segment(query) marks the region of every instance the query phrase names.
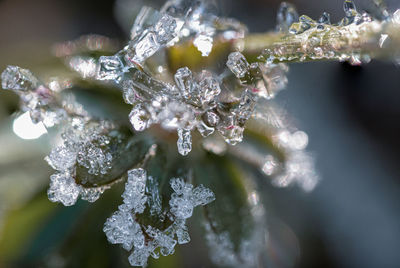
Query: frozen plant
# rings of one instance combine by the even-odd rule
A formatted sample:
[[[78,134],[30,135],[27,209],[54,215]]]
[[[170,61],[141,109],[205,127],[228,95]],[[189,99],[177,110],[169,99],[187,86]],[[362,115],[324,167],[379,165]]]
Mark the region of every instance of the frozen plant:
[[[45,159],[54,170],[47,193],[50,201],[59,202],[66,206],[74,205],[79,198],[92,202],[98,200],[101,194],[125,182],[125,189],[122,195],[123,202],[106,221],[103,229],[110,243],[119,244],[130,254],[128,258],[131,266],[146,266],[149,256],[156,258],[173,254],[176,245],[190,242],[187,224],[197,206],[203,207],[199,216],[204,227],[205,239],[210,248],[211,259],[217,264],[239,267],[258,267],[262,265],[260,256],[266,243],[264,212],[253,176],[246,171],[249,167],[257,171],[255,175],[269,178],[274,186],[282,187],[297,184],[306,191],[312,191],[319,180],[312,155],[307,152],[308,135],[291,124],[285,111],[273,102],[274,97],[287,86],[288,64],[293,62],[328,61],[346,61],[354,65],[368,63],[372,58],[400,62],[400,10],[391,12],[381,3],[373,14],[359,12],[351,0],[344,1],[345,18],[333,24],[325,11],[317,21],[305,15],[299,16],[293,4],[281,3],[277,17],[277,25],[274,31],[258,34],[249,33],[245,25],[234,19],[220,16],[214,0],[169,0],[159,10],[144,5],[139,12],[130,31],[130,40],[122,47],[114,40],[98,35],[84,36],[76,40],[54,45],[55,56],[63,60],[70,71],[45,83],[27,69],[10,65],[1,73],[2,89],[13,91],[20,99],[20,110],[29,116],[33,124],[40,124],[51,133],[55,145]],[[91,107],[78,101],[80,94],[89,88],[102,102]]]

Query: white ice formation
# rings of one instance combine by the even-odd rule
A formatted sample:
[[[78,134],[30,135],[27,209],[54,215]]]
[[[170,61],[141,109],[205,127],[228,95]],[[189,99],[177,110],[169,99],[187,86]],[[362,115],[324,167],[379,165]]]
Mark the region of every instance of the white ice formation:
[[[199,73],[194,73],[187,67],[178,68],[174,76],[174,84],[157,79],[147,71],[146,62],[153,55],[160,53],[161,49],[194,37],[194,44],[201,52],[203,56],[207,56],[212,50],[214,38],[235,39],[244,37],[247,31],[245,27],[233,19],[223,19],[216,16],[216,8],[211,1],[195,1],[178,0],[167,2],[160,11],[144,7],[137,17],[131,32],[132,39],[124,49],[112,56],[101,57],[99,61],[97,80],[112,80],[121,86],[125,101],[134,106],[129,116],[133,127],[137,131],[142,131],[154,124],[158,124],[166,130],[176,130],[178,134],[178,152],[183,155],[187,155],[191,150],[191,132],[196,128],[203,137],[209,136],[217,130],[224,138],[227,143],[234,145],[243,140],[244,125],[251,114],[258,97],[272,98],[274,93],[282,88],[286,83],[285,75],[287,68],[283,65],[272,65],[254,64],[250,66],[240,53],[234,53],[229,57],[228,66],[237,75],[234,71],[242,67],[240,78],[250,71],[257,74],[257,78],[253,81],[246,81],[233,87],[241,88],[242,93],[230,94],[231,89],[224,80],[233,80],[229,73],[221,76],[206,70]],[[163,69],[161,64],[159,69]]]
[[[100,196],[108,187],[105,186],[101,187],[87,188],[77,184],[75,180],[77,164],[87,169],[88,174],[97,175],[106,174],[111,167],[111,162],[113,158],[107,145],[110,143],[110,138],[105,134],[111,127],[111,123],[104,121],[99,123],[95,122],[91,122],[84,118],[74,118],[67,125],[62,135],[62,144],[54,148],[49,155],[45,159],[52,168],[57,172],[50,177],[50,187],[48,190],[49,199],[54,202],[60,202],[67,206],[75,204],[79,196],[83,199],[92,202],[96,201]],[[81,183],[85,185],[85,178],[81,178]]]
[[[198,206],[203,206],[215,200],[215,197],[212,191],[201,185],[194,187],[180,178],[173,178],[169,181],[173,192],[167,205],[167,200],[163,200],[158,190],[159,185],[156,179],[147,175],[146,171],[141,168],[128,171],[128,178],[123,195],[123,202],[118,209],[106,222],[103,229],[110,243],[115,244],[120,244],[125,250],[130,252],[129,261],[132,266],[146,266],[149,257],[157,258],[161,255],[166,256],[174,253],[174,249],[177,244],[184,244],[189,242],[190,238],[186,224],[186,220],[192,216],[193,209]],[[152,217],[157,217],[160,223],[165,223],[163,228],[153,226],[149,224],[141,223],[141,217]]]

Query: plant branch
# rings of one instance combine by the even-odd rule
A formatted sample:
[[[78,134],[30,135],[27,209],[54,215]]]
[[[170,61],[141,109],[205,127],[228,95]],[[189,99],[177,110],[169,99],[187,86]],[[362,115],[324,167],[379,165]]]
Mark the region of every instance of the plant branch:
[[[328,60],[349,60],[356,64],[371,59],[393,60],[400,56],[400,24],[390,21],[379,22],[377,21],[365,22],[359,25],[353,24],[343,26],[327,25],[323,25],[323,29],[319,28],[317,24],[309,30],[299,34],[285,34],[274,32],[248,35],[244,40],[237,40],[237,46],[241,48],[249,61],[264,61],[276,63],[281,62],[298,62]]]

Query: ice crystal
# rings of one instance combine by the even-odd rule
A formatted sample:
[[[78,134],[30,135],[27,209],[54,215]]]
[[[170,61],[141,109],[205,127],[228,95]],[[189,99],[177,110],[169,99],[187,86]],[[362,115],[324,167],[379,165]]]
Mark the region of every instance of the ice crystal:
[[[3,89],[11,90],[20,96],[21,104],[21,109],[24,111],[29,111],[32,119],[34,123],[42,122],[47,127],[51,127],[63,121],[66,117],[66,112],[57,102],[53,91],[41,83],[29,70],[14,66],[8,66],[3,72],[1,76]]]
[[[121,57],[115,56],[101,56],[99,59],[99,69],[97,75],[97,79],[102,80],[111,80],[118,79],[121,75],[123,72],[124,67],[123,63],[120,58]]]
[[[178,142],[177,140],[178,152],[182,155],[186,155],[191,151],[192,147],[191,135],[190,130],[182,129],[178,129]]]
[[[190,133],[195,127],[205,137],[213,133],[216,128],[230,144],[241,142],[244,124],[250,116],[256,100],[250,91],[246,89],[238,101],[238,105],[234,106],[228,112],[224,107],[219,108],[216,103],[222,90],[220,80],[212,72],[204,71],[194,75],[188,67],[184,67],[177,70],[174,76],[175,80],[175,85],[168,84],[154,79],[144,72],[137,69],[133,70],[136,80],[130,80],[122,85],[126,101],[135,105],[129,116],[133,127],[137,131],[142,131],[154,124],[159,123],[165,130],[178,130],[178,150],[183,156],[191,151],[191,142]],[[283,75],[273,69],[269,68],[264,75],[269,90],[274,92],[282,88],[285,83],[280,80]],[[266,95],[265,90],[252,90],[260,96]]]
[[[170,184],[174,192],[171,196],[168,208],[162,206],[162,200],[157,188],[159,183],[153,177],[148,176],[144,169],[139,168],[128,171],[128,179],[123,196],[123,204],[119,206],[119,209],[105,222],[103,230],[111,244],[121,244],[123,248],[131,253],[128,259],[132,266],[146,266],[149,257],[158,258],[159,254],[166,256],[174,253],[174,249],[177,243],[182,244],[190,242],[190,238],[186,224],[186,219],[190,218],[195,207],[200,205],[204,206],[211,202],[215,199],[214,194],[207,188],[201,185],[194,188],[193,185],[186,183],[183,179],[177,178],[171,179]],[[143,213],[146,213],[146,208],[149,208],[150,214],[154,217],[159,217],[162,222],[165,215],[170,214],[170,220],[173,222],[163,230],[153,226],[140,223],[139,219]]]
[[[165,13],[163,13],[144,7],[140,14],[137,18],[131,32],[132,40],[124,50],[126,60],[132,64],[143,63],[146,59],[150,57],[160,49],[165,46],[176,37],[182,25],[181,23],[177,22],[177,19]]]
[[[239,52],[234,52],[229,55],[227,63],[228,68],[234,73],[237,78],[242,78],[245,76],[249,69],[249,64],[244,56]]]
[[[105,233],[110,243],[115,244],[121,244],[125,250],[131,250],[133,246],[137,248],[142,248],[145,242],[145,238],[141,230],[140,226],[134,219],[131,213],[127,211],[118,210],[105,222],[103,230]]]
[[[70,147],[65,146],[64,144],[53,149],[50,153],[50,155],[45,158],[45,159],[52,168],[58,171],[66,171],[70,169],[75,165],[76,161],[76,156],[77,152]]]
[[[89,143],[84,146],[78,153],[77,158],[77,162],[88,169],[88,173],[96,175],[102,174],[106,174],[109,169],[111,169],[111,165],[112,157],[111,153],[106,151],[97,145],[93,144],[94,143]]]
[[[215,200],[214,193],[210,190],[201,185],[193,189],[193,185],[186,183],[181,179],[175,178],[170,180],[171,187],[174,191],[169,202],[171,208],[170,212],[179,219],[186,219],[191,217],[194,207],[201,205],[203,206]]]
[[[193,37],[195,46],[206,56],[211,52],[214,36],[221,35],[228,39],[233,37],[238,38],[244,37],[246,30],[241,24],[231,19],[222,19],[216,16],[216,7],[209,1],[201,1],[194,3],[186,1],[168,1],[160,11],[145,6],[136,19],[131,31],[132,39],[125,48],[113,56],[100,57],[97,78],[101,80],[111,80],[120,85],[123,91],[124,101],[134,106],[129,116],[130,121],[135,131],[143,131],[154,124],[159,124],[166,130],[176,130],[178,134],[178,150],[183,156],[191,152],[191,131],[197,129],[203,137],[207,137],[217,130],[227,142],[233,145],[242,140],[245,123],[250,116],[258,97],[270,98],[286,84],[285,72],[281,65],[256,66],[250,70],[250,65],[242,54],[238,52],[233,53],[229,56],[227,65],[241,81],[243,88],[252,87],[252,92],[257,96],[252,96],[245,100],[248,93],[242,94],[237,98],[228,101],[232,103],[238,102],[236,106],[221,102],[220,97],[223,87],[223,81],[214,73],[204,70],[199,73],[194,73],[187,67],[178,68],[174,76],[174,84],[167,83],[156,78],[144,68],[147,59],[164,47],[183,40]],[[253,74],[257,72],[257,77],[253,79]]]
[[[45,159],[51,167],[58,172],[51,177],[50,189],[48,190],[49,199],[54,202],[60,202],[66,205],[73,205],[76,201],[79,194],[84,199],[90,202],[96,201],[100,195],[108,187],[86,188],[75,183],[76,166],[81,165],[87,169],[89,174],[99,175],[104,174],[111,168],[112,155],[108,150],[106,145],[110,144],[110,139],[102,133],[107,130],[111,126],[108,122],[92,123],[83,118],[74,118],[69,121],[62,134],[63,142],[60,146],[54,148],[49,155]],[[65,191],[65,185],[68,185],[75,190],[71,192]],[[82,182],[85,183],[84,177]]]
[[[59,173],[53,174],[50,178],[50,187],[48,190],[48,196],[50,201],[55,202],[61,202],[63,205],[68,206],[74,205],[76,202],[80,193],[80,188],[75,182],[73,177],[67,172],[65,173]]]
[[[28,70],[15,66],[8,66],[2,74],[1,77],[3,90],[4,89],[12,90],[17,92],[22,91],[28,91],[36,89],[40,84],[36,77]]]
[[[125,186],[125,190],[123,195],[122,195],[124,203],[122,207],[125,210],[132,210],[136,213],[142,213],[145,208],[145,204],[147,201],[147,197],[145,196],[145,192],[147,176],[146,172],[141,168],[128,171],[128,180]]]
[[[277,15],[277,27],[276,27],[278,31],[287,32],[293,23],[298,21],[299,17],[298,13],[293,5],[285,2],[282,2],[279,8]]]

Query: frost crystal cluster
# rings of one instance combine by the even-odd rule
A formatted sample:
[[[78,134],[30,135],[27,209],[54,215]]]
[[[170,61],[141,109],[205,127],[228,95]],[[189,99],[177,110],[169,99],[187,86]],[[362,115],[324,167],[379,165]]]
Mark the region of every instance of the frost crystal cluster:
[[[187,67],[179,68],[174,75],[174,83],[169,83],[155,78],[146,68],[145,60],[159,51],[163,47],[186,41],[190,38],[194,38],[193,43],[204,57],[212,51],[213,39],[222,38],[226,41],[231,39],[244,37],[246,30],[241,24],[231,19],[223,19],[219,18],[211,12],[214,6],[210,1],[169,1],[160,12],[147,7],[143,8],[136,20],[131,32],[132,39],[124,49],[113,56],[100,57],[97,78],[101,80],[112,80],[122,86],[125,101],[134,106],[129,116],[133,128],[137,131],[142,131],[154,124],[160,124],[165,130],[177,130],[179,138],[177,144],[179,153],[186,156],[191,150],[191,132],[196,128],[203,137],[209,136],[216,130],[222,135],[227,143],[234,145],[243,139],[244,125],[251,115],[258,97],[272,98],[276,92],[284,87],[286,83],[285,73],[287,69],[285,65],[263,64],[253,64],[249,65],[243,55],[238,52],[230,55],[227,65],[237,77],[243,78],[243,82],[235,85],[231,89],[232,77],[227,73],[220,75],[204,70],[199,73],[194,73]],[[241,94],[232,93],[239,87],[243,89]],[[160,64],[159,69],[164,69]]]
[[[187,183],[181,178],[174,178],[170,180],[170,185],[173,191],[169,201],[169,207],[159,192],[157,179],[147,175],[144,169],[139,168],[128,171],[128,178],[123,195],[123,204],[119,206],[119,210],[114,213],[106,222],[104,226],[104,231],[110,243],[115,244],[121,244],[124,249],[130,252],[129,261],[132,266],[146,266],[148,258],[151,256],[157,259],[160,255],[165,256],[173,254],[176,244],[184,244],[189,242],[190,238],[186,224],[186,220],[192,216],[193,209],[198,206],[204,206],[215,200],[214,193],[210,190],[202,185],[195,187],[191,184]],[[149,224],[141,222],[143,213],[148,213],[152,216],[157,217],[162,228],[153,226]]]
[[[81,118],[74,118],[67,126],[61,136],[63,141],[61,145],[53,149],[50,154],[45,159],[52,168],[57,172],[50,177],[50,187],[48,190],[49,199],[54,202],[60,202],[67,206],[75,204],[79,195],[85,200],[92,202],[97,200],[107,187],[86,188],[82,186],[86,184],[85,178],[81,181],[82,185],[77,185],[75,182],[77,165],[81,165],[87,169],[89,174],[95,175],[106,174],[111,167],[111,162],[113,157],[108,146],[111,141],[109,137],[104,135],[111,127],[111,123],[102,120],[100,123],[87,121],[87,119]]]
[[[1,76],[2,84],[2,89],[10,90],[16,93],[20,97],[21,107],[21,111],[29,111],[30,115],[34,123],[41,122],[47,127],[52,127],[65,119],[66,115],[65,111],[59,107],[56,98],[56,92],[43,84],[28,70],[15,66],[8,66],[3,72]]]

